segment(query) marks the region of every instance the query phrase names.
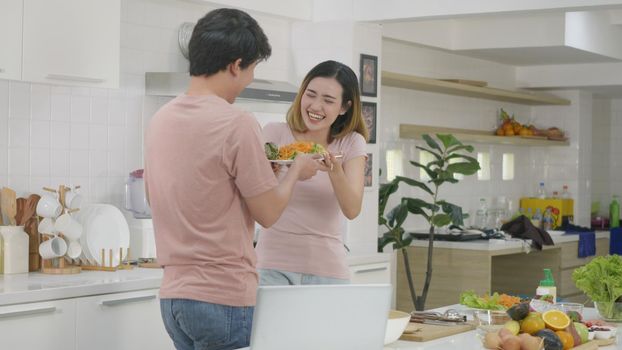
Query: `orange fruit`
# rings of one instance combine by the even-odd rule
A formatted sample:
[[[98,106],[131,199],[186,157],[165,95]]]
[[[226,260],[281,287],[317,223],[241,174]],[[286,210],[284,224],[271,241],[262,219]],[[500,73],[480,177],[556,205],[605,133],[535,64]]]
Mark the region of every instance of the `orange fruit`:
[[[514,136],[516,134],[512,128],[509,128],[505,130],[505,136]]]
[[[531,314],[520,322],[520,332],[527,333],[532,335],[545,328],[545,324],[542,318],[537,314]]]
[[[500,128],[497,128],[495,134],[498,136],[504,136],[504,131],[502,127],[498,127]]]
[[[542,314],[542,318],[547,327],[554,330],[563,330],[567,328],[570,324],[570,318],[563,312],[559,310],[548,310]]]
[[[562,343],[563,347],[564,350],[566,350],[570,349],[574,347],[574,339],[572,335],[568,332],[564,331],[557,331],[555,332],[560,339]]]

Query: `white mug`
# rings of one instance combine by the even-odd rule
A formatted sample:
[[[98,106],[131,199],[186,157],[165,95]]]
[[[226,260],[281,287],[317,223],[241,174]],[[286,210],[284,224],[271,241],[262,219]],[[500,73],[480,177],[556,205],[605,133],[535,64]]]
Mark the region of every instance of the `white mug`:
[[[75,240],[79,239],[82,233],[83,228],[81,224],[72,217],[69,213],[65,213],[57,218],[54,224],[55,230],[61,233],[70,240]]]
[[[61,214],[62,210],[62,206],[58,200],[54,197],[48,194],[43,194],[37,204],[36,213],[40,216],[48,218],[55,218]]]
[[[79,242],[77,241],[66,241],[67,245],[68,243],[67,251],[66,253],[68,257],[72,259],[76,259],[80,257],[82,253],[82,248]]]
[[[51,235],[56,234],[54,219],[46,217],[40,221],[38,228],[38,231],[43,234]]]
[[[39,253],[43,259],[50,259],[60,257],[66,254],[67,250],[67,244],[64,239],[57,236],[54,237],[45,241],[40,244],[39,249]]]
[[[74,190],[66,193],[65,194],[65,204],[67,208],[72,209],[77,209],[81,207],[83,201],[83,197]]]

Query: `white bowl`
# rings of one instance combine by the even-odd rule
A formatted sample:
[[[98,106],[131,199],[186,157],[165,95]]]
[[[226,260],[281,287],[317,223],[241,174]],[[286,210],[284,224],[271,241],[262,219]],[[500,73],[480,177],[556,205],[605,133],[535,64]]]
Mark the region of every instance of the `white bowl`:
[[[400,311],[394,310],[390,310],[389,315],[387,322],[384,343],[385,345],[393,342],[397,341],[404,331],[409,323],[411,316],[410,314]]]

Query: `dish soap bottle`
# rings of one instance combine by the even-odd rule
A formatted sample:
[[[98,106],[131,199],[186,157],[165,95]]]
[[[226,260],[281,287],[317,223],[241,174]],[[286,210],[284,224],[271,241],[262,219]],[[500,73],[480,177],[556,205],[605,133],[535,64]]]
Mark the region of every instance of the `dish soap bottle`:
[[[554,304],[556,301],[556,289],[555,282],[552,275],[551,269],[545,268],[544,271],[545,279],[541,280],[538,287],[536,291],[536,297],[534,298],[541,300],[549,302]]]
[[[610,228],[614,228],[619,227],[620,217],[620,209],[619,205],[618,196],[613,194],[613,198],[610,204]]]

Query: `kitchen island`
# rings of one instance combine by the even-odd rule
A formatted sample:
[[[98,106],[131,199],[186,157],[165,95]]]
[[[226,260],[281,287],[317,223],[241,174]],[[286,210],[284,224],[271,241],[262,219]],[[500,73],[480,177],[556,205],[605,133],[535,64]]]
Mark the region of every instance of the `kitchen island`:
[[[446,350],[450,349],[471,350],[484,350],[482,343],[477,334],[477,329],[447,337],[437,339],[425,342],[416,342],[399,340],[393,343],[386,345],[383,350]],[[583,313],[584,319],[602,319],[594,308],[585,308]],[[618,343],[611,345],[597,348],[600,350],[609,350],[620,349],[620,335],[622,331],[622,323],[618,323],[618,332]],[[451,306],[438,308],[430,311],[436,311],[443,312],[448,309],[467,310],[463,305],[452,305]],[[469,314],[469,311],[465,311],[469,319],[472,319],[472,315]]]
[[[462,242],[434,241],[433,273],[425,309],[435,308],[459,302],[461,291],[472,290],[479,294],[498,292],[519,295],[532,296],[539,282],[543,277],[543,268],[551,268],[556,284],[558,297],[568,301],[586,302],[586,297],[575,286],[571,276],[574,269],[589,262],[594,256],[578,258],[578,234],[551,234],[554,246],[544,246],[542,251],[533,250],[526,241],[517,239],[507,240],[481,240]],[[414,240],[408,250],[411,268],[416,289],[420,293],[425,276],[427,262],[428,240]],[[396,264],[396,309],[409,312],[413,309],[401,254],[398,254]],[[609,231],[596,231],[596,256],[609,254]]]

